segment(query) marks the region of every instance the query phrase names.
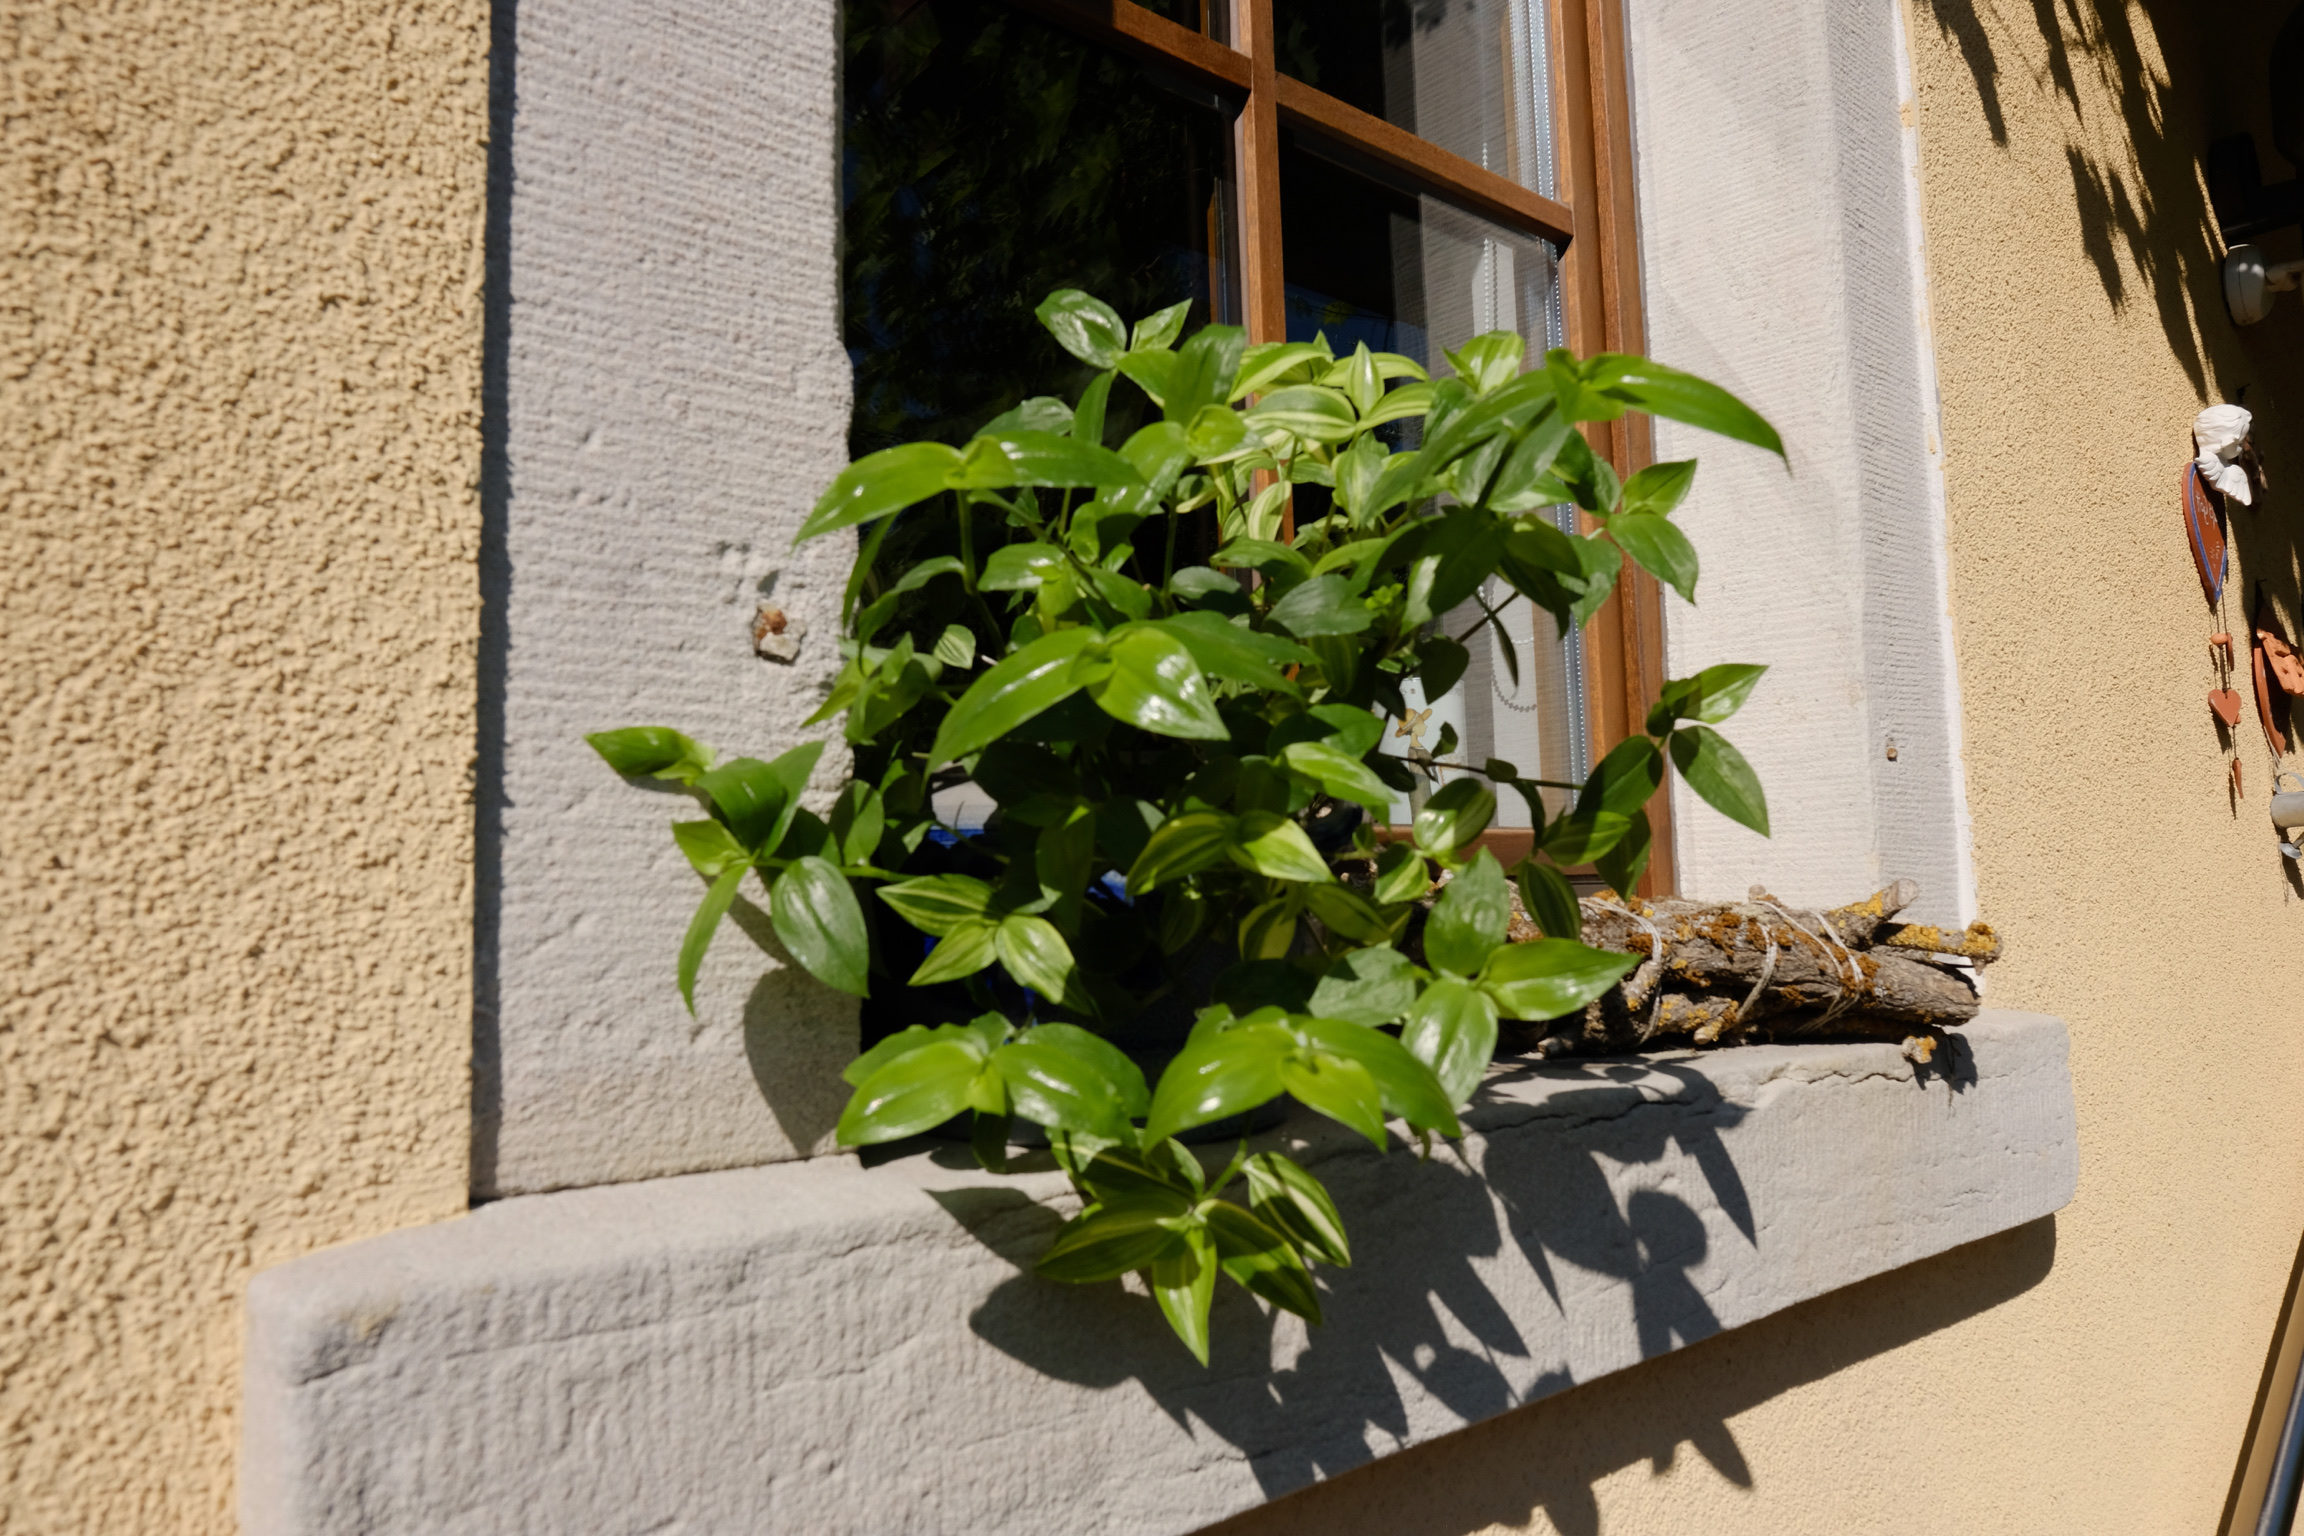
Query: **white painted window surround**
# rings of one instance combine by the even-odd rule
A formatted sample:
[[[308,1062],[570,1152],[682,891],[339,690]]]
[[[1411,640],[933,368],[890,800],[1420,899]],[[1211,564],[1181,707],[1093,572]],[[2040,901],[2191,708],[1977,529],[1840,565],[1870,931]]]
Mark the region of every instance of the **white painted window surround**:
[[[1974,910],[1951,642],[1933,365],[1928,344],[1916,157],[1904,116],[1910,93],[1899,0],[1627,0],[1647,344],[1651,356],[1729,385],[1772,420],[1789,450],[1790,473],[1769,455],[1670,423],[1657,423],[1659,458],[1698,457],[1703,464],[1681,520],[1703,560],[1697,607],[1670,598],[1666,643],[1675,676],[1721,661],[1765,662],[1772,671],[1726,732],[1752,761],[1769,796],[1773,836],[1765,840],[1711,812],[1680,786],[1673,796],[1680,885],[1688,895],[1737,898],[1755,881],[1802,905],[1832,905],[1902,876],[1923,887],[1915,917],[1964,925]]]
[[[580,741],[584,732],[643,721],[678,725],[723,749],[768,755],[794,742],[834,671],[835,604],[848,552],[836,538],[793,553],[790,533],[843,457],[848,393],[839,333],[835,0],[522,0],[499,11],[495,447],[489,480],[489,730],[483,743],[475,1188],[483,1197],[746,1165],[825,1150],[854,1036],[854,1007],[733,932],[715,946],[691,1020],[671,987],[672,960],[698,885],[662,831],[677,802],[618,784]],[[1790,474],[1762,453],[1661,424],[1659,449],[1705,462],[1684,518],[1704,558],[1699,606],[1668,614],[1675,672],[1729,659],[1769,663],[1772,673],[1731,729],[1768,788],[1776,836],[1759,840],[1679,792],[1675,821],[1684,890],[1732,897],[1757,880],[1796,903],[1831,904],[1900,874],[1920,880],[1929,914],[1964,920],[1970,900],[1913,184],[1897,113],[1905,93],[1895,0],[1629,0],[1646,315],[1653,354],[1732,385],[1774,419],[1791,450]],[[808,628],[795,664],[757,659],[748,628],[763,596]],[[836,743],[819,776],[828,791],[846,762]],[[766,938],[758,911],[738,909],[747,933]]]

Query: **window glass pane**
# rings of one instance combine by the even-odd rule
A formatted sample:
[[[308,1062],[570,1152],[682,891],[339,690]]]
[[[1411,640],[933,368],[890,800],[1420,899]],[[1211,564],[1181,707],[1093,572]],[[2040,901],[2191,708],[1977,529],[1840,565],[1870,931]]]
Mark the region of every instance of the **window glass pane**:
[[[1556,196],[1547,7],[1543,0],[1274,0],[1278,67],[1284,72],[1546,196]]]
[[[922,436],[958,441],[1027,394],[1075,398],[1093,372],[1064,355],[1033,316],[1052,288],[1080,287],[1114,305],[1129,322],[1178,301],[1192,302],[1188,328],[1231,315],[1229,118],[1214,101],[1148,68],[989,0],[849,0],[845,6],[843,330],[856,377],[850,448],[859,455]],[[1142,406],[1136,390],[1115,391],[1109,440],[1120,441]]]
[[[1136,0],[1143,8],[1201,34],[1222,41],[1229,41],[1229,20],[1230,0]]]
[[[1486,331],[1509,328],[1524,336],[1530,364],[1563,338],[1557,264],[1551,246],[1473,216],[1437,199],[1389,192],[1283,138],[1281,159],[1287,318],[1290,340],[1308,340],[1322,332],[1340,354],[1360,343],[1413,356],[1438,376],[1451,372],[1443,353]],[[1472,662],[1459,686],[1440,700],[1411,699],[1413,707],[1432,707],[1424,744],[1436,747],[1443,724],[1453,725],[1461,743],[1452,760],[1476,764],[1500,756],[1529,777],[1581,780],[1588,757],[1580,637],[1558,638],[1553,620],[1494,579],[1486,596],[1501,611],[1513,654],[1491,625],[1467,636]],[[1450,635],[1466,635],[1482,617],[1479,605],[1469,603],[1443,621]],[[1529,826],[1526,806],[1507,794],[1499,808],[1498,826]],[[1556,511],[1563,530],[1577,531],[1573,507]],[[1394,816],[1405,821],[1409,808],[1403,801]],[[1299,519],[1318,512],[1300,505]]]

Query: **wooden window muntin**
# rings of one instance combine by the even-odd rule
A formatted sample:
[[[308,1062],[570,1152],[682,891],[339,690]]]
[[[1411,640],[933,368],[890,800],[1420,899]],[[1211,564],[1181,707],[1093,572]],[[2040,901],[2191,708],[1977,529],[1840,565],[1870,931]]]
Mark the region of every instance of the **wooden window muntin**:
[[[1230,0],[1229,41],[1184,26],[1128,0],[1008,0],[1019,8],[1179,74],[1238,102],[1235,145],[1243,319],[1251,342],[1286,340],[1278,137],[1283,126],[1331,141],[1407,189],[1435,195],[1500,225],[1546,239],[1559,248],[1567,344],[1578,352],[1641,352],[1644,343],[1635,234],[1628,89],[1621,6],[1609,0],[1550,0],[1558,200],[1544,196],[1277,70],[1272,0]],[[1585,711],[1595,757],[1640,728],[1664,678],[1662,590],[1647,572],[1633,571],[1585,628]],[[1635,413],[1586,428],[1595,447],[1626,477],[1650,460],[1648,420]],[[1654,849],[1640,894],[1668,895],[1676,885],[1668,795],[1649,803]],[[1525,854],[1529,832],[1491,833],[1500,856]]]

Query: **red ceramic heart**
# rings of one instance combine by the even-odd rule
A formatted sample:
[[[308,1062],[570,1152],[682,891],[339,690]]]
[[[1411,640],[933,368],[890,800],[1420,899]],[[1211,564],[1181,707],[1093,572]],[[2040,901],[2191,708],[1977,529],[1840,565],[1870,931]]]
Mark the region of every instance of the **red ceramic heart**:
[[[2227,727],[2235,727],[2242,711],[2242,698],[2236,691],[2227,689],[2210,690],[2208,697],[2210,706],[2216,717]]]

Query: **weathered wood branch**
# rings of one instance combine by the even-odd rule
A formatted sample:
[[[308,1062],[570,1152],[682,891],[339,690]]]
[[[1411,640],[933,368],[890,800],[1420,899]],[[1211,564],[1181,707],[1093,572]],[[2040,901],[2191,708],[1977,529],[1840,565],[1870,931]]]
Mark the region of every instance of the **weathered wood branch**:
[[[1709,1045],[1768,1039],[1850,1037],[1901,1040],[1933,1036],[1974,1016],[1980,1004],[1969,968],[1999,958],[2001,942],[1983,923],[1957,934],[1891,921],[1919,892],[1912,881],[1899,881],[1861,902],[1823,912],[1793,908],[1756,888],[1745,902],[1641,901],[1591,896],[1581,901],[1584,943],[1643,957],[1640,967],[1581,1014],[1535,1027],[1547,1052],[1618,1053],[1680,1042]],[[1514,937],[1535,937],[1534,926],[1516,916]]]

